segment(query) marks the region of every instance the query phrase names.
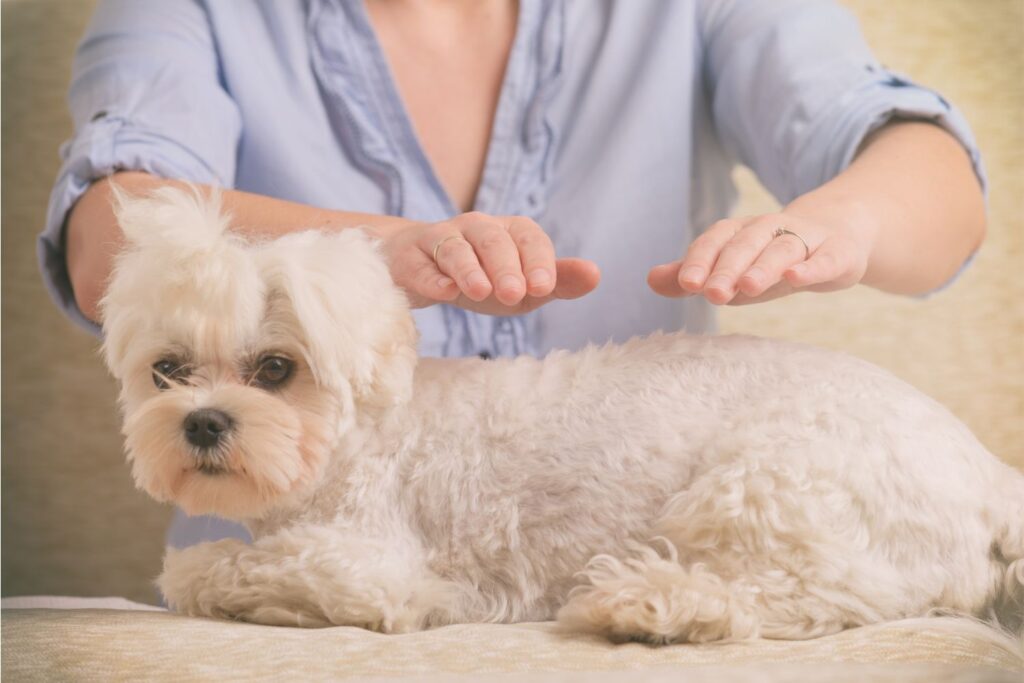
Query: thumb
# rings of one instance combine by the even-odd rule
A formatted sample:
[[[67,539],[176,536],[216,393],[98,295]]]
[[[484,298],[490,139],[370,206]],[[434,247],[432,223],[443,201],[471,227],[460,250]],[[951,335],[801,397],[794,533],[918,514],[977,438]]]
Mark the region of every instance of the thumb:
[[[513,312],[518,314],[530,312],[551,301],[562,299],[573,299],[581,297],[595,289],[600,279],[600,271],[596,264],[588,260],[577,258],[556,259],[556,283],[553,291],[548,295],[541,297],[535,297],[527,296],[516,306]]]
[[[648,286],[657,294],[667,297],[677,297],[686,296],[693,293],[684,289],[679,281],[680,268],[682,263],[682,259],[655,266],[649,272],[647,278]]]
[[[556,284],[550,298],[565,299],[573,299],[581,297],[595,289],[599,283],[601,275],[598,267],[594,262],[580,258],[561,258],[556,260]]]

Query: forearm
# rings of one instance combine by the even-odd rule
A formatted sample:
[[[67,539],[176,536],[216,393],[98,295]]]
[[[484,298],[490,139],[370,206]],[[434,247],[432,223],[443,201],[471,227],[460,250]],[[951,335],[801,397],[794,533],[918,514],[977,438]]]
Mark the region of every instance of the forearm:
[[[490,315],[511,315],[528,312],[552,300],[583,296],[597,286],[600,274],[595,264],[582,259],[556,258],[550,239],[534,221],[520,216],[490,216],[474,212],[429,224],[391,216],[322,209],[240,191],[224,190],[223,206],[232,216],[232,229],[249,237],[271,239],[304,229],[340,230],[356,226],[371,228],[379,240],[395,283],[405,291],[412,306],[419,307],[445,302]],[[165,184],[184,185],[142,173],[121,173],[93,184],[72,209],[66,229],[66,262],[76,301],[85,316],[98,322],[99,308],[116,255],[124,243],[111,203],[110,182],[114,182],[130,194],[141,194]]]
[[[897,122],[884,127],[867,139],[851,166],[822,187],[798,198],[785,208],[785,213],[828,224],[848,224],[853,231],[867,231],[872,245],[862,283],[893,293],[918,294],[934,289],[952,277],[965,260],[981,243],[986,228],[983,195],[967,154],[955,138],[937,126],[922,122]]]
[[[111,179],[104,179],[93,184],[75,205],[69,215],[66,230],[66,254],[69,276],[79,308],[90,319],[98,321],[98,304],[104,293],[114,259],[124,242],[112,208],[110,187]],[[354,226],[388,227],[409,222],[399,218],[363,213],[326,210],[264,196],[233,190],[223,190],[223,205],[234,217],[233,228],[250,237],[274,238],[296,230],[312,228],[338,230]],[[126,172],[113,175],[112,180],[130,194],[139,194],[165,184],[184,185],[180,182],[162,179],[145,173]]]

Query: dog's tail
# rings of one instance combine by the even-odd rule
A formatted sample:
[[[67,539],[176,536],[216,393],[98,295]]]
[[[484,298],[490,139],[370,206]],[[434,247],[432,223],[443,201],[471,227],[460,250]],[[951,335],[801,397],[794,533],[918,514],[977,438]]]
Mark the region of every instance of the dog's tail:
[[[1007,475],[1000,483],[1004,488],[1003,494],[995,498],[1001,501],[1000,509],[1004,511],[1005,517],[1001,520],[997,531],[993,550],[1005,568],[1001,583],[1001,590],[997,593],[994,606],[996,618],[1002,626],[1024,637],[1024,475],[1008,467]]]

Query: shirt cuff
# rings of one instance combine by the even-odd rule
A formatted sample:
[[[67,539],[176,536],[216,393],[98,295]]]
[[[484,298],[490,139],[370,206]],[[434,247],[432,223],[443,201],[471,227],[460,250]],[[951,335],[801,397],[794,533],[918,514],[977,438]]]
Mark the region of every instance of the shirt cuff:
[[[46,223],[37,241],[37,256],[44,283],[54,303],[76,324],[97,337],[101,334],[100,326],[86,317],[77,305],[67,269],[64,233],[68,212],[93,182],[119,171],[143,171],[157,176],[208,184],[225,185],[224,180],[199,157],[176,141],[162,135],[137,127],[125,119],[114,116],[103,115],[82,128],[73,139],[62,145],[61,156],[64,160],[49,200]]]
[[[893,120],[917,120],[930,122],[941,127],[958,140],[967,153],[987,204],[987,175],[973,134],[964,116],[938,93],[918,85],[904,77],[874,65],[867,65],[866,69],[875,77],[847,93],[838,104],[839,117],[819,119],[818,125],[810,129],[791,167],[796,175],[792,180],[798,196],[812,190],[848,167],[867,136]],[[940,286],[917,297],[926,298],[947,288],[965,272],[975,259],[976,251],[968,257],[955,274]],[[821,157],[813,151],[817,149],[827,149],[828,153]]]
[[[808,132],[793,167],[797,175],[794,180],[798,196],[814,189],[849,166],[860,145],[867,136],[893,119],[925,120],[940,126],[954,136],[966,150],[983,191],[987,192],[987,179],[974,136],[963,115],[939,94],[916,84],[901,76],[870,64],[865,68],[876,77],[847,92],[837,104],[836,109],[840,114],[835,117],[823,117]],[[815,163],[815,149],[830,150],[819,162]]]

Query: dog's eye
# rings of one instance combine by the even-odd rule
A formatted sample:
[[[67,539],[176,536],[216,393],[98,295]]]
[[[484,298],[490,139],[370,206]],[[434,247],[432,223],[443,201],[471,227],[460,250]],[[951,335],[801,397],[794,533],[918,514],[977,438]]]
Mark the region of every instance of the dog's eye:
[[[268,356],[260,360],[260,364],[253,378],[256,383],[268,388],[278,386],[287,380],[292,374],[294,367],[294,362],[284,357],[276,356]]]
[[[153,370],[152,377],[155,385],[162,390],[169,388],[168,380],[177,382],[187,377],[190,371],[187,365],[179,361],[171,359],[163,359],[153,364],[152,368]]]

